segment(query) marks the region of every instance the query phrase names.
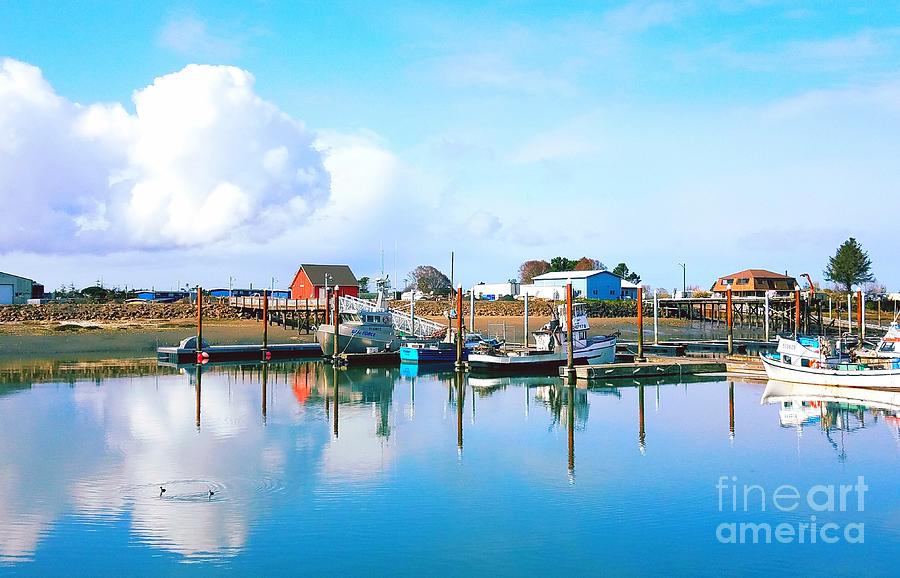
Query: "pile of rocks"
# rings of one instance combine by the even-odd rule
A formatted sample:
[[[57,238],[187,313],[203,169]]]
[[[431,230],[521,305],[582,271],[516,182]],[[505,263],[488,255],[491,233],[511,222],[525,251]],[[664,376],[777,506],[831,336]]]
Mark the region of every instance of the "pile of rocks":
[[[636,316],[636,301],[618,300],[616,301],[586,301],[588,316],[598,318],[608,318],[631,317]],[[475,315],[483,317],[512,317],[524,315],[524,302],[520,300],[513,301],[475,301]],[[435,301],[431,300],[416,301],[415,309],[417,314],[432,317],[444,316],[450,307],[448,300]],[[551,300],[539,299],[529,299],[529,314],[535,316],[550,316],[553,310],[559,303]],[[409,301],[394,301],[389,305],[393,308],[409,309]],[[464,298],[463,307],[464,316],[469,314],[469,301]]]
[[[196,316],[196,307],[189,302],[167,303],[148,303],[131,304],[115,303],[93,304],[67,304],[50,303],[39,305],[13,305],[0,307],[0,322],[57,321],[79,321],[112,322],[135,320],[166,320],[191,318]],[[239,311],[221,302],[213,301],[204,306],[204,319],[237,319]]]

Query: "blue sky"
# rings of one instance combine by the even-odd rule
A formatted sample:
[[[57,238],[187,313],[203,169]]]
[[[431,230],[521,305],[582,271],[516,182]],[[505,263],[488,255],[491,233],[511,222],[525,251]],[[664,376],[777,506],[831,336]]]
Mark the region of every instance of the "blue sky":
[[[0,130],[10,144],[32,139],[31,147],[0,146],[0,194],[24,205],[6,219],[31,231],[0,238],[0,269],[34,277],[53,287],[63,282],[169,286],[178,283],[227,284],[228,275],[259,285],[274,276],[284,286],[299,262],[348,261],[359,276],[377,271],[382,246],[392,274],[395,244],[400,278],[416,264],[431,263],[448,270],[450,250],[457,251],[459,279],[465,284],[511,278],[523,259],[588,255],[612,266],[624,260],[652,286],[675,287],[682,277],[677,262],[688,262],[688,284],[711,285],[716,276],[752,266],[820,278],[828,255],[850,235],[870,251],[878,280],[897,289],[900,272],[893,255],[900,150],[900,5],[892,3],[723,1],[717,2],[389,2],[0,3],[0,57],[37,68],[44,82],[18,83],[17,101],[0,84]],[[270,174],[242,170],[243,144],[258,142],[285,153],[304,178],[288,186]],[[207,108],[218,127],[211,132],[158,131],[160,117],[177,129]],[[97,104],[103,116],[73,143],[56,140],[84,123],[85,108]],[[164,192],[168,203],[142,222],[141,189]],[[173,207],[204,207],[198,234],[190,220],[172,218]],[[53,115],[37,104],[49,93],[64,100],[70,111]],[[204,73],[188,64],[232,65],[246,75]],[[234,82],[244,88],[245,103],[258,98],[250,113],[228,98]],[[203,143],[173,161],[165,155],[181,141]],[[203,93],[194,112],[183,118],[182,95]],[[274,129],[268,119],[269,104],[288,118]],[[219,215],[214,209],[227,190],[234,202]],[[155,91],[141,92],[168,74],[176,80]],[[137,111],[134,98],[143,93],[152,113]],[[8,67],[6,79],[33,77]],[[48,128],[35,137],[28,132],[35,122]],[[51,173],[62,176],[50,181],[30,177]],[[305,153],[311,140],[321,157]]]

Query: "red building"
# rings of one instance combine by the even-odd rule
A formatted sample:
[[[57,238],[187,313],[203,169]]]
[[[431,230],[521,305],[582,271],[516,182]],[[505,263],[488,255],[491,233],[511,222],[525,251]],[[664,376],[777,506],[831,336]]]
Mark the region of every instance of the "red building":
[[[357,297],[359,293],[358,281],[349,267],[345,265],[330,265],[302,264],[295,275],[290,287],[292,299],[309,299],[324,298],[326,284],[329,289],[338,286],[340,295]]]

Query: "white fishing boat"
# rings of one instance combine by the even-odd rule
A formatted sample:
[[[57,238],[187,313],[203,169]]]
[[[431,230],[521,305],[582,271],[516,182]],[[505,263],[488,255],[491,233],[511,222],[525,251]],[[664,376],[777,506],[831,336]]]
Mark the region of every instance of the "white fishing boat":
[[[396,351],[399,347],[399,336],[393,324],[391,312],[372,310],[347,313],[342,313],[338,336],[338,353],[365,353],[374,350],[378,352],[389,351]],[[317,327],[316,334],[317,340],[326,356],[332,355],[334,348],[334,324],[322,324]]]
[[[843,340],[830,340],[823,338],[810,338],[802,337],[798,340],[779,337],[777,352],[773,354],[762,354],[761,359],[769,378],[786,382],[833,386],[858,387],[873,389],[900,389],[900,369],[893,367],[891,363],[885,365],[852,362]]]
[[[386,306],[386,295],[390,285],[386,275],[376,279],[377,299],[374,305],[349,311],[341,311],[338,335],[338,353],[359,353],[397,351],[400,346],[400,334],[393,321],[393,316]],[[326,357],[334,354],[334,323],[326,323],[316,327],[316,337]]]
[[[559,368],[567,363],[567,329],[565,318],[565,305],[559,305],[558,315],[538,331],[532,334],[536,344],[535,348],[512,349],[492,348],[486,351],[475,350],[467,356],[470,371],[477,373],[500,373],[510,375],[555,375]],[[615,359],[616,335],[588,337],[589,327],[585,304],[576,302],[573,306],[573,358],[576,365],[613,363]]]

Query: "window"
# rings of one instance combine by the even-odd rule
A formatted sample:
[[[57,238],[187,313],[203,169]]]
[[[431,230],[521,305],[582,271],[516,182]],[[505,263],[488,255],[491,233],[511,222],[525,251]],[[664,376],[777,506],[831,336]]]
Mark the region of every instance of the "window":
[[[737,285],[746,285],[749,283],[749,279],[747,278],[741,278],[737,280]]]

